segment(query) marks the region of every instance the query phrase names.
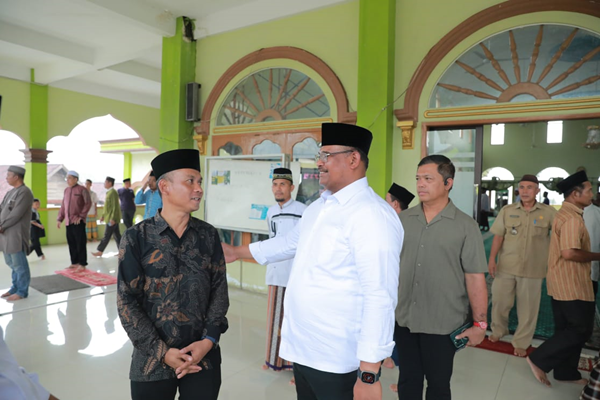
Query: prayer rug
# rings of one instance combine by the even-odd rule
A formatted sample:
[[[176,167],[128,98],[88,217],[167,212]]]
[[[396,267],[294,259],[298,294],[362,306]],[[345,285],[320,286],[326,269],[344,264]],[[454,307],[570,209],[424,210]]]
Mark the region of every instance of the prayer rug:
[[[54,272],[56,273],[86,284],[94,286],[105,286],[112,285],[117,283],[117,278],[113,276],[85,269],[81,271],[78,271],[74,269],[62,269]]]
[[[487,336],[482,343],[476,347],[479,348],[502,353],[512,355],[514,356],[514,349],[511,343],[502,341],[494,342],[489,341]],[[579,369],[585,371],[591,371],[593,367],[593,357],[585,355],[581,355],[579,363]],[[531,354],[536,348],[531,345],[527,350],[527,355]]]
[[[31,277],[30,287],[42,293],[47,295],[85,288],[89,288],[88,285],[61,275],[48,275],[50,276]]]

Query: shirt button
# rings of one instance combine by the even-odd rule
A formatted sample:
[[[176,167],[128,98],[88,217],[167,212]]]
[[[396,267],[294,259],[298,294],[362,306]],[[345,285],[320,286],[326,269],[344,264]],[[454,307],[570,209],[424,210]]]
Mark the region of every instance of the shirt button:
[[[416,301],[412,303],[414,304],[412,305],[416,305]]]
[[[421,266],[420,262],[418,265],[417,263],[417,266]]]
[[[423,246],[425,245],[421,245],[421,248],[425,247]]]

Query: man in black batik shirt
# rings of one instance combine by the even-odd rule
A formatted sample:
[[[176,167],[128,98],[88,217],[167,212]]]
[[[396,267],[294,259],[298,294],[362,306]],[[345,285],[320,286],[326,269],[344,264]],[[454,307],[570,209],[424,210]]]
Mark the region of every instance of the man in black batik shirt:
[[[130,374],[132,399],[174,399],[178,389],[182,399],[217,399],[221,382],[219,338],[228,328],[226,314],[229,306],[225,262],[217,231],[214,227],[191,216],[191,212],[198,210],[203,193],[198,150],[174,150],[159,155],[151,163],[158,180],[158,185],[163,201],[163,207],[153,218],[147,219],[126,231],[120,244],[118,280],[118,311],[123,326],[134,346]]]

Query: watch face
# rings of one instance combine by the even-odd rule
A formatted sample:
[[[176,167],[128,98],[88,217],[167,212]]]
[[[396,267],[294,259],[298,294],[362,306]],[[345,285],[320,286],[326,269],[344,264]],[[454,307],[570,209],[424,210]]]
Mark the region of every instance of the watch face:
[[[367,372],[363,372],[361,377],[361,381],[368,384],[374,384],[376,380],[376,377],[374,373]]]

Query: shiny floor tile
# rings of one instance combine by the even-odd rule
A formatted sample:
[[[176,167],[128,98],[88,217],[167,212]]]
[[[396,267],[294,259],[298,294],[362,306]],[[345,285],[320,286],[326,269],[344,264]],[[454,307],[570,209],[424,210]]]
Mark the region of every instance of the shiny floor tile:
[[[61,400],[122,400],[129,399],[129,383],[128,376],[132,347],[120,323],[116,308],[116,285],[106,287],[90,288],[46,296],[32,289],[29,298],[13,303],[0,300],[0,325],[4,329],[6,342],[21,365],[29,371],[38,373],[42,383]],[[221,339],[223,358],[222,371],[223,381],[219,398],[226,400],[284,400],[296,398],[294,387],[289,384],[291,372],[263,371],[267,296],[230,288],[229,330]],[[534,379],[525,360],[508,355],[479,349],[467,348],[456,355],[452,382],[453,398],[461,400],[561,400],[578,398],[582,387],[553,381],[553,388],[545,388]],[[33,256],[29,257],[32,276],[49,275],[68,265],[68,250],[66,246],[47,246],[43,248],[48,259],[42,261]],[[95,258],[89,255],[88,268],[116,276],[117,263],[115,243],[111,242],[103,258]],[[382,372],[383,400],[398,399],[389,389],[389,385],[396,382],[399,370],[384,368]],[[0,287],[4,290],[10,286],[11,278],[10,270],[0,256]],[[88,244],[88,252],[97,246]]]

